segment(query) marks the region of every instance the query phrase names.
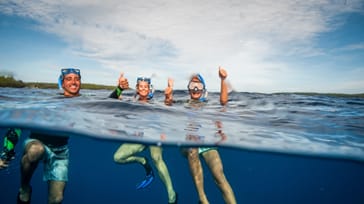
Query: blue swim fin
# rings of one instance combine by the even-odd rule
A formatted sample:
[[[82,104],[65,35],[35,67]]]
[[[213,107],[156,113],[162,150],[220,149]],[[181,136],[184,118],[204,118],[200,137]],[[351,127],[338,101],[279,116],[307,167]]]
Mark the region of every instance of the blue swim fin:
[[[149,186],[154,179],[154,176],[153,171],[150,171],[150,173],[146,175],[145,179],[141,182],[136,185],[136,189],[138,190],[139,189],[147,188],[145,187]]]

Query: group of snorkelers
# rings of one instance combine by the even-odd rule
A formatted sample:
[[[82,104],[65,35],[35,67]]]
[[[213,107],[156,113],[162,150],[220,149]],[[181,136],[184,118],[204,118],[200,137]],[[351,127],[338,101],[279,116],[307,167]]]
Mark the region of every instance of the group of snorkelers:
[[[21,182],[17,197],[17,203],[30,203],[31,199],[32,189],[30,183],[32,176],[40,161],[44,162],[43,180],[48,182],[48,203],[61,203],[63,200],[64,191],[68,176],[69,155],[68,142],[69,136],[63,135],[55,137],[32,131],[29,137],[25,142],[24,151],[21,160]],[[203,170],[200,157],[204,159],[212,174],[216,184],[222,193],[225,203],[234,204],[236,203],[235,195],[229,183],[224,174],[222,162],[217,147],[184,147],[182,151],[188,160],[191,175],[197,191],[199,199],[199,203],[205,204],[209,203],[204,188]],[[144,180],[137,184],[136,189],[146,188],[154,180],[154,173],[151,164],[147,158],[136,154],[148,148],[154,165],[156,167],[159,176],[166,188],[168,196],[168,203],[173,204],[178,203],[178,195],[174,188],[167,166],[163,159],[161,146],[149,145],[134,143],[122,143],[114,154],[114,161],[119,164],[138,163],[144,167],[146,174]],[[186,105],[198,111],[207,101],[207,93],[205,79],[199,74],[193,74],[188,83],[189,99]],[[63,90],[64,97],[75,97],[80,95],[81,81],[80,69],[70,68],[61,69],[61,74],[59,78],[59,85]],[[5,134],[3,151],[0,155],[0,170],[8,167],[9,163],[15,156],[15,146],[19,140],[21,135],[21,129],[17,128],[9,128]],[[142,77],[138,77],[136,83],[135,91],[136,89],[135,99],[141,103],[148,103],[153,97],[153,87],[150,78]],[[225,81],[227,77],[227,71],[223,68],[219,67],[219,76],[221,80],[220,99],[220,105],[226,106],[228,99],[228,87]],[[108,97],[122,100],[123,91],[129,89],[129,84],[128,79],[121,74],[116,88]],[[171,106],[175,102],[173,98],[173,80],[169,77],[167,87],[164,91],[165,97],[164,101],[166,105]],[[186,138],[195,138],[194,131],[187,133]],[[219,127],[218,133],[223,137],[225,135]]]

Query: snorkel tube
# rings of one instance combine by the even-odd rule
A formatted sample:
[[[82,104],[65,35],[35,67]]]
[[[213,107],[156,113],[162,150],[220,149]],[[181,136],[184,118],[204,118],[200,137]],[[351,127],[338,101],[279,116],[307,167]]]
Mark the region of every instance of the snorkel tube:
[[[206,102],[207,100],[207,95],[208,93],[206,89],[206,85],[205,81],[201,75],[199,74],[197,74],[197,76],[200,81],[203,85],[203,95],[199,100],[202,102]]]
[[[196,75],[198,79],[203,85],[204,92],[206,90],[206,86],[205,82],[203,78],[200,74],[198,74]]]
[[[152,99],[154,95],[154,88],[152,84],[150,84],[150,91],[148,95],[148,100]]]
[[[58,86],[59,90],[63,90],[62,85],[63,77],[61,74],[58,79]]]

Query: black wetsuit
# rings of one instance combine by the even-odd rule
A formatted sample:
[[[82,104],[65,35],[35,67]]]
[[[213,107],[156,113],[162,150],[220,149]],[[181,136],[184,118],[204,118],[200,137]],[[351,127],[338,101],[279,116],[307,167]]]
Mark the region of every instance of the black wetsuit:
[[[40,141],[45,145],[51,147],[60,147],[68,144],[69,136],[55,136],[48,134],[32,132],[29,138],[34,139],[36,139]]]
[[[118,87],[109,95],[109,99],[110,98],[118,99],[120,96],[123,90],[124,89],[122,89],[119,87]]]

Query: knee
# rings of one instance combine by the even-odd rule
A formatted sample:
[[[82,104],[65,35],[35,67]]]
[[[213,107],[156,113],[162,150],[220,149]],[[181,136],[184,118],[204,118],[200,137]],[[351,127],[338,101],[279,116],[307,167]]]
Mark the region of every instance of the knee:
[[[125,158],[126,160],[126,155],[125,155],[121,152],[116,152],[113,157],[114,161],[114,162],[119,163],[124,163]]]
[[[119,162],[120,158],[120,155],[116,153],[115,152],[113,158],[114,162]]]
[[[227,180],[223,171],[222,170],[218,170],[218,171],[213,172],[213,175],[215,183],[219,186],[224,185],[227,183]]]
[[[25,151],[24,156],[29,162],[34,162],[39,161],[42,157],[45,151],[44,145],[39,142],[32,142],[27,146]]]

